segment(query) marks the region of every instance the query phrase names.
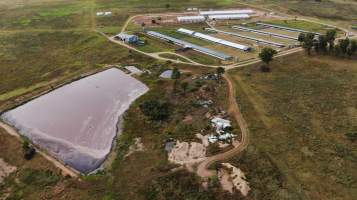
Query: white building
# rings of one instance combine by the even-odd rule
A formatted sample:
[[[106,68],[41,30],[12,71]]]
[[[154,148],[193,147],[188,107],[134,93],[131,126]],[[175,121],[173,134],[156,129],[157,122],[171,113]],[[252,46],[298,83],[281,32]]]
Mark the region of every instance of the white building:
[[[124,33],[121,33],[115,36],[115,38],[119,40],[123,41],[127,43],[135,43],[139,41],[139,37],[135,35],[132,35]]]
[[[243,9],[241,10],[224,10],[208,11],[199,11],[200,15],[208,16],[209,15],[226,15],[243,14],[254,14],[255,12],[253,10],[249,9]]]
[[[177,17],[178,22],[185,23],[196,23],[203,22],[205,21],[205,17],[203,16],[179,16],[181,17]]]
[[[208,35],[197,32],[190,30],[182,28],[178,28],[177,32],[195,37],[203,40],[207,40],[218,44],[228,46],[232,48],[238,49],[244,51],[250,51],[252,48],[248,46],[232,42],[222,39],[218,38]]]
[[[112,15],[112,12],[104,12],[105,17],[106,16],[108,16]]]
[[[104,12],[98,12],[97,11],[96,16],[111,16],[112,14],[112,12],[108,11]]]
[[[212,126],[216,128],[216,132],[219,134],[224,133],[224,131],[222,131],[226,128],[231,127],[231,121],[217,117],[215,117],[210,121],[212,122]]]
[[[210,15],[207,17],[211,20],[227,20],[242,19],[248,19],[251,17],[247,14],[232,14],[230,15]]]

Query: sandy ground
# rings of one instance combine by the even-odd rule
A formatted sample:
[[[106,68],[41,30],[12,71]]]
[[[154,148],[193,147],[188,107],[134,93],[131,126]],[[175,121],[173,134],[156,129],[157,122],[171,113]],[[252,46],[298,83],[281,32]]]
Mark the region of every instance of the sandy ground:
[[[135,138],[135,140],[134,144],[133,144],[129,147],[129,151],[128,152],[124,157],[128,157],[129,156],[135,152],[142,151],[144,150],[144,146],[141,140],[141,138]]]
[[[238,168],[228,163],[222,163],[223,168],[220,173],[222,175],[219,178],[223,189],[232,193],[234,188],[241,192],[243,196],[247,196],[250,190],[250,188],[249,184],[246,180],[245,174]]]
[[[233,190],[234,186],[232,181],[230,177],[230,175],[227,170],[223,170],[223,169],[219,171],[218,176],[220,182],[223,190],[227,191],[231,193],[233,193]]]
[[[12,166],[7,163],[1,158],[0,159],[0,183],[2,183],[5,178],[10,174],[15,171],[16,171],[17,168],[14,166]]]
[[[202,144],[206,147],[208,147],[209,146],[208,135],[205,135],[205,136],[201,134],[196,134],[196,137],[201,140]]]
[[[203,144],[195,142],[189,142],[191,143],[185,142],[180,142],[178,140],[175,146],[169,154],[168,159],[170,162],[182,165],[188,165],[192,164],[197,163],[205,159],[206,153],[206,148]]]

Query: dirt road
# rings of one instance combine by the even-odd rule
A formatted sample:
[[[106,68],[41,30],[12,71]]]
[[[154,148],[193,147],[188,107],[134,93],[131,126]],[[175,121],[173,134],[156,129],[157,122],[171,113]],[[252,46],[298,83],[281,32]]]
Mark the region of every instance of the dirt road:
[[[71,169],[52,157],[48,155],[42,151],[40,149],[36,148],[36,152],[42,156],[50,162],[56,167],[61,170],[62,174],[65,176],[69,175],[69,176],[77,178],[79,177],[79,173],[73,169]],[[15,129],[8,125],[0,121],[0,127],[4,129],[7,133],[13,136],[21,142],[23,142],[23,140]]]
[[[200,177],[205,178],[213,176],[215,172],[208,169],[210,165],[218,161],[224,160],[228,159],[244,150],[248,145],[249,141],[249,131],[248,126],[241,113],[235,97],[235,92],[232,81],[231,80],[228,75],[223,76],[227,83],[228,87],[228,98],[229,108],[228,112],[237,122],[240,128],[241,132],[241,137],[240,144],[236,147],[226,152],[209,157],[198,165],[197,169],[197,173]]]

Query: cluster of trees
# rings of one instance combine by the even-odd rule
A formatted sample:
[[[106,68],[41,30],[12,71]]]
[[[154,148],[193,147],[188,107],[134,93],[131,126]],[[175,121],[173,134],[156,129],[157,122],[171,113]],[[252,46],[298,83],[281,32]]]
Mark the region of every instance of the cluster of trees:
[[[170,113],[169,109],[169,105],[167,102],[163,102],[156,100],[149,100],[140,104],[140,108],[144,115],[148,117],[150,120],[161,121],[165,120],[169,117]]]
[[[305,48],[309,56],[311,54],[311,50],[314,49],[316,53],[332,53],[336,55],[337,56],[350,56],[354,55],[357,51],[357,41],[355,40],[351,40],[348,38],[343,39],[339,40],[337,44],[335,44],[336,37],[337,33],[336,30],[328,30],[325,35],[321,35],[317,36],[315,34],[311,33],[301,33],[298,38],[298,39],[301,43],[303,48]]]

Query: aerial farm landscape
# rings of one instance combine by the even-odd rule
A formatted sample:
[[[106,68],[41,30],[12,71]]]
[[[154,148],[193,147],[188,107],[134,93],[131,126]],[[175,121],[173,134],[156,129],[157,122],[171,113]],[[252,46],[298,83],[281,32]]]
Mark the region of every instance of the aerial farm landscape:
[[[357,4],[355,0],[304,0],[298,1],[268,0],[237,1],[229,0],[36,0],[2,0],[0,7],[0,200],[46,200],[50,199],[97,200],[228,200],[233,199],[288,200],[352,200],[357,199]]]

